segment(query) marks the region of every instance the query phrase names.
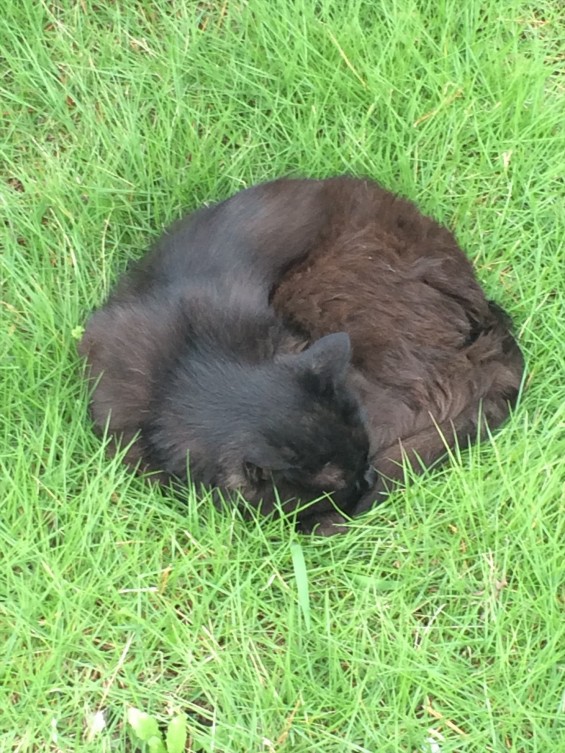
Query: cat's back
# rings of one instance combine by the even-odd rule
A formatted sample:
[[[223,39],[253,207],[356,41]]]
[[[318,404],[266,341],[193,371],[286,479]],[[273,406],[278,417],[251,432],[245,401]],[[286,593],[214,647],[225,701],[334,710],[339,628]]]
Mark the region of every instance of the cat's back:
[[[385,352],[399,349],[423,348],[454,349],[462,347],[471,336],[474,322],[488,315],[488,305],[469,262],[448,230],[432,219],[424,215],[410,202],[387,191],[372,181],[349,178],[337,178],[327,181],[327,200],[331,206],[331,219],[325,237],[305,261],[288,272],[275,291],[273,302],[279,312],[316,337],[331,331],[344,329],[351,337],[356,360],[376,369]]]

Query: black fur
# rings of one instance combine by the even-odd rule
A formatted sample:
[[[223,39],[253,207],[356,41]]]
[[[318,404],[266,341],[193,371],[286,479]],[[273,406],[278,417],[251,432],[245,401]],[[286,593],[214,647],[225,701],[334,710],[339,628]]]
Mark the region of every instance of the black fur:
[[[268,303],[269,291],[291,261],[301,258],[317,240],[325,224],[323,207],[309,185],[299,181],[280,181],[248,190],[215,207],[205,209],[171,227],[148,256],[125,275],[105,306],[91,317],[79,350],[88,358],[92,378],[96,381],[92,402],[93,419],[100,429],[108,422],[111,435],[130,444],[125,460],[157,473],[159,480],[186,479],[188,454],[191,480],[220,488],[224,492],[237,491],[249,502],[270,513],[277,498],[287,511],[321,497],[315,510],[351,509],[361,492],[368,490],[372,477],[368,456],[369,442],[361,407],[345,384],[351,356],[349,337],[344,333],[327,335],[307,347],[303,339],[284,326]],[[280,227],[281,211],[289,221]],[[333,491],[333,502],[323,495]]]
[[[509,319],[499,306],[486,300],[471,267],[451,233],[405,201],[367,180],[339,178],[322,181],[285,179],[253,187],[220,204],[203,209],[171,226],[146,257],[125,274],[106,304],[90,318],[79,351],[87,357],[94,386],[92,414],[100,430],[107,422],[112,436],[131,445],[125,459],[164,480],[185,479],[188,453],[191,479],[240,494],[269,513],[278,497],[288,510],[332,492],[302,513],[303,526],[332,534],[344,519],[333,506],[348,514],[359,514],[384,497],[401,478],[403,459],[417,468],[432,466],[453,444],[469,442],[502,422],[516,398],[523,370],[522,356],[511,333]]]

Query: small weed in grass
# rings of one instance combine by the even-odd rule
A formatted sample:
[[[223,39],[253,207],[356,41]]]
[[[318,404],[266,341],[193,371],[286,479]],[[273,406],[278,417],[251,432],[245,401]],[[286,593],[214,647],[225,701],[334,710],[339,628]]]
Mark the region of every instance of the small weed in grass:
[[[134,707],[130,707],[127,716],[128,722],[137,738],[145,744],[149,753],[184,753],[187,740],[187,726],[186,717],[182,715],[176,715],[167,723],[165,734],[161,733],[157,719]]]

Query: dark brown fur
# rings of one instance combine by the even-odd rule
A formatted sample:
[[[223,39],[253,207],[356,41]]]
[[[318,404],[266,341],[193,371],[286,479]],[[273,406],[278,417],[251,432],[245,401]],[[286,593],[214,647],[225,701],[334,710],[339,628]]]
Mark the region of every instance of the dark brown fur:
[[[93,417],[100,428],[109,419],[111,433],[133,443],[127,460],[164,473],[162,477],[179,476],[179,463],[190,450],[192,478],[228,489],[239,488],[254,500],[269,497],[265,482],[275,483],[285,497],[303,499],[307,489],[323,488],[339,497],[345,476],[352,479],[340,506],[347,514],[358,515],[385,496],[403,477],[402,460],[407,460],[417,470],[431,466],[457,443],[465,444],[503,421],[516,398],[523,371],[522,355],[512,336],[507,315],[485,297],[472,268],[450,232],[406,202],[368,180],[337,178],[324,181],[279,181],[255,187],[183,220],[164,234],[151,253],[123,277],[107,304],[91,318],[80,351],[88,358],[92,376],[100,380],[93,396]],[[319,348],[332,384],[330,413],[316,409],[321,385],[308,386],[312,407],[286,388],[296,380],[295,371],[280,372],[280,359],[298,358],[305,342],[314,343],[330,333],[347,333],[353,349],[345,386],[336,375],[349,361],[342,341],[321,341]],[[370,444],[370,459],[379,474],[371,490],[352,499],[353,479],[363,474],[364,445],[357,418],[342,419],[359,399],[366,412]],[[258,406],[244,372],[234,371],[227,385],[220,386],[233,365],[260,363],[265,370],[264,407]],[[324,502],[303,525],[327,533],[340,531],[343,517]],[[213,409],[219,389],[234,391],[239,439],[223,440],[222,428],[234,405],[225,402],[219,413]],[[300,475],[278,469],[289,448],[301,445]],[[208,362],[185,353],[189,341],[208,354]],[[261,415],[269,413],[269,449],[261,452],[261,437],[267,436]],[[193,390],[203,367],[212,391]],[[179,357],[190,374],[176,391]],[[195,427],[186,431],[196,412],[206,424],[200,437]],[[246,448],[251,443],[256,472],[247,474]],[[192,397],[191,410],[182,417],[183,394]],[[312,442],[295,428],[301,423],[312,435]],[[332,352],[337,360],[332,375]],[[322,459],[318,445],[327,448]]]
[[[271,298],[276,311],[286,320],[303,329],[314,339],[328,332],[345,330],[351,338],[353,353],[350,387],[359,395],[368,414],[372,461],[379,475],[375,487],[355,507],[358,515],[384,496],[403,476],[402,461],[407,460],[416,471],[430,466],[457,444],[476,440],[478,434],[501,425],[517,397],[523,371],[523,357],[511,333],[510,320],[498,306],[485,298],[471,265],[449,231],[421,213],[413,204],[368,181],[338,177],[326,183],[327,200],[333,211],[324,239],[305,261],[287,272]]]

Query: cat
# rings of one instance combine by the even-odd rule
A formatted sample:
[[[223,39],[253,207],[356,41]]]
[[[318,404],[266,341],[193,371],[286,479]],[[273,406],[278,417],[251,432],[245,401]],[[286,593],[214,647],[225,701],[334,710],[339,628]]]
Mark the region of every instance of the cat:
[[[150,253],[125,274],[103,308],[91,317],[79,350],[88,360],[93,381],[92,413],[97,426],[129,445],[125,461],[156,473],[159,480],[187,479],[187,461],[191,480],[240,494],[267,514],[279,503],[284,510],[299,510],[300,527],[326,535],[343,531],[345,521],[380,503],[403,478],[406,461],[418,472],[438,462],[453,446],[470,442],[503,422],[517,398],[524,366],[507,314],[484,296],[470,264],[451,233],[411,204],[370,180],[339,176],[325,180],[278,180],[244,190],[228,200],[190,215],[166,231]]]
[[[375,481],[368,454],[369,442],[362,406],[346,383],[352,351],[347,333],[331,333],[313,342],[285,326],[269,304],[269,293],[288,265],[300,259],[319,241],[328,219],[322,191],[305,181],[281,180],[248,189],[220,204],[202,209],[178,222],[164,233],[147,256],[126,272],[103,307],[90,317],[78,350],[87,360],[93,388],[91,410],[98,431],[108,430],[113,439],[127,447],[125,462],[149,472],[160,482],[190,480],[218,489],[222,498],[238,497],[270,514],[277,506],[302,518],[338,509],[347,511]]]

